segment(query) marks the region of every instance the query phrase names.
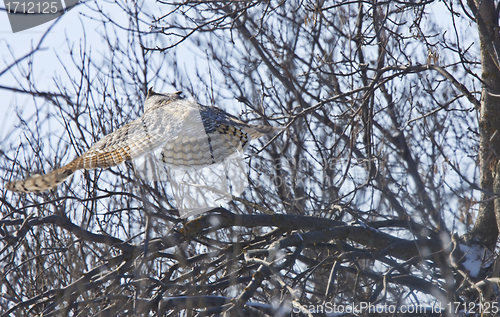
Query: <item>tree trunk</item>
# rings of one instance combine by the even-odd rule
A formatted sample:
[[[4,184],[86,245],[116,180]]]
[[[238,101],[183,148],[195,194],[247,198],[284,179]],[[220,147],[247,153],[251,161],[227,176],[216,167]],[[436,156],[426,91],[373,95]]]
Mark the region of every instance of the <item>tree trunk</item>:
[[[468,241],[481,243],[491,249],[495,247],[498,235],[498,229],[500,222],[500,199],[493,199],[492,193],[499,192],[500,186],[499,172],[500,134],[498,130],[500,126],[500,72],[498,53],[499,38],[495,5],[493,0],[479,1],[469,0],[468,4],[474,14],[478,27],[480,42],[482,71],[481,76],[483,83],[480,114],[480,148],[479,153],[480,175],[480,185],[483,190],[482,197],[483,202],[479,210],[479,214],[474,227],[465,237]]]

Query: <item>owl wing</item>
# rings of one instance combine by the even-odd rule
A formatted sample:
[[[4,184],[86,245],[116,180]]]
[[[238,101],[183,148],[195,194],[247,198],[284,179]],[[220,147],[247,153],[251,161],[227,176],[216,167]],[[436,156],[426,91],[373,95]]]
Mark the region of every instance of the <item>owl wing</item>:
[[[193,167],[197,168],[211,165],[220,162],[234,154],[243,151],[250,139],[248,134],[239,128],[238,124],[244,125],[246,124],[220,109],[213,107],[206,107],[190,101],[184,101],[190,106],[198,110],[184,122],[185,124],[176,138],[165,144],[157,156],[160,161],[170,166]],[[234,119],[234,121],[227,120],[228,117]]]
[[[125,161],[131,161],[163,147],[169,140],[176,139],[178,135],[190,118],[200,113],[198,109],[183,103],[179,100],[171,103],[164,107],[151,108],[141,117],[123,126],[117,130],[107,135],[97,142],[85,153],[68,164],[45,175],[35,175],[25,180],[10,182],[5,185],[6,189],[18,192],[42,192],[54,188],[79,169],[107,168],[120,164]],[[203,131],[203,125],[198,129]]]
[[[193,128],[182,129],[178,137],[165,144],[158,157],[160,161],[172,166],[197,167],[202,167],[221,162],[232,155],[244,151],[251,139],[258,138],[264,135],[282,130],[282,129],[269,126],[250,125],[220,109],[215,107],[202,106],[192,102],[186,101],[186,102],[199,109],[199,113],[192,117],[192,122],[187,125]]]
[[[158,155],[159,160],[164,163],[171,166],[192,167],[198,168],[221,162],[235,154],[243,151],[245,146],[249,140],[248,135],[242,131],[234,127],[221,125],[211,133],[207,133],[204,129],[198,135],[181,133],[179,137],[165,144]]]

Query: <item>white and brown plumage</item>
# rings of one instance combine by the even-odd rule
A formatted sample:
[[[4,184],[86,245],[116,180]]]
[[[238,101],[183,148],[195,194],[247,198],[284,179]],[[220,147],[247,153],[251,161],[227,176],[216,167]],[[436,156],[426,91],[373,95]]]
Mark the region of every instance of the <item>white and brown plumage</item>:
[[[176,167],[201,167],[220,162],[238,151],[244,150],[250,140],[280,130],[270,126],[249,125],[218,108],[204,106],[192,101],[185,100],[180,97],[180,92],[166,94],[156,93],[150,88],[144,106],[144,114],[139,118],[125,125],[104,137],[96,143],[85,153],[68,164],[45,175],[35,175],[25,180],[9,182],[5,185],[6,189],[18,192],[42,192],[56,187],[76,171],[82,169],[91,169],[112,167],[127,161],[132,161],[153,153],[165,164]]]

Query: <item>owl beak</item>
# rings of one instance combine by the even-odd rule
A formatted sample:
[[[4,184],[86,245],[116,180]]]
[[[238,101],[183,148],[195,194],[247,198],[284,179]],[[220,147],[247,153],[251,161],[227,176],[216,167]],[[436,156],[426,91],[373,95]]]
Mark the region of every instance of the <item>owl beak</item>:
[[[173,93],[179,95],[182,94],[182,91],[177,91]]]

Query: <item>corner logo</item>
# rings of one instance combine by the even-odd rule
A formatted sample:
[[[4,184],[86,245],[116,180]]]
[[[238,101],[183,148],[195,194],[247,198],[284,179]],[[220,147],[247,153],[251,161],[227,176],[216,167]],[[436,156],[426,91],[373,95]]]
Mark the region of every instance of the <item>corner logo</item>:
[[[22,1],[18,0],[14,1],[10,0],[4,0],[5,7],[13,33],[18,32],[32,28],[60,17],[64,13],[75,7],[79,0],[60,0],[56,1],[46,0],[36,0]]]

